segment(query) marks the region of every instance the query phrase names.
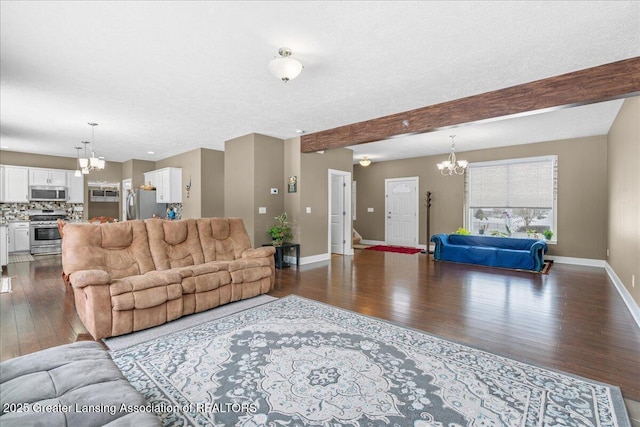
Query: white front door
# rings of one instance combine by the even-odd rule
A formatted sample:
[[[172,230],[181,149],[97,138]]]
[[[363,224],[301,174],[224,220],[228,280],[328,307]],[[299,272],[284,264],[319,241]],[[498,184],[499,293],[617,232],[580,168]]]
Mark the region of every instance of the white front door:
[[[331,249],[331,253],[342,254],[344,253],[345,240],[344,231],[345,214],[344,203],[344,193],[345,177],[341,175],[331,175],[331,192],[330,215],[330,223]]]
[[[387,245],[417,247],[418,243],[418,177],[385,179],[386,192],[385,196],[386,200],[386,229],[385,231],[386,241]]]

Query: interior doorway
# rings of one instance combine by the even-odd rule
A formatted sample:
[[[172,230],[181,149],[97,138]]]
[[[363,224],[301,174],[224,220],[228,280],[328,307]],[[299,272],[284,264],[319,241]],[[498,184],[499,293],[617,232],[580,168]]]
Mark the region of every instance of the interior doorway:
[[[418,247],[418,214],[419,210],[418,197],[418,191],[419,177],[407,177],[401,178],[385,179],[385,236],[386,244],[396,246]]]
[[[350,172],[341,171],[329,169],[328,176],[328,186],[329,190],[328,199],[329,210],[328,215],[328,252],[331,253],[347,255],[353,255],[351,200],[351,196],[352,180]]]

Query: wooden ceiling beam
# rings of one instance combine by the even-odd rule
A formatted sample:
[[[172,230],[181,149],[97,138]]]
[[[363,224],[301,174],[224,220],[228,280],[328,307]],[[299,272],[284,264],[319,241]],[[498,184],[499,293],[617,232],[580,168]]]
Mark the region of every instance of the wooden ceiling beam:
[[[444,128],[515,115],[531,114],[545,110],[590,104],[640,94],[640,56],[624,60],[490,92],[433,105],[417,109],[301,136],[301,151],[305,153],[372,142],[406,134],[426,133]]]

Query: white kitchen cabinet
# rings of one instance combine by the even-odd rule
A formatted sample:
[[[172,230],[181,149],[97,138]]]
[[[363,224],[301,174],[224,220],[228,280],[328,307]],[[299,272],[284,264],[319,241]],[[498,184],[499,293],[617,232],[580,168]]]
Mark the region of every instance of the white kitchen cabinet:
[[[8,229],[7,225],[3,224],[0,227],[0,267],[6,266],[8,263]]]
[[[8,232],[9,236],[8,245],[8,253],[17,252],[30,252],[29,222],[25,221],[23,222],[10,222],[8,226]]]
[[[169,167],[148,172],[144,174],[145,180],[145,184],[150,184],[156,187],[156,203],[182,203],[182,169],[180,168]]]
[[[151,171],[149,172],[145,172],[144,175],[144,185],[150,185],[154,187],[157,187],[158,180],[159,176],[157,172],[158,171]]]
[[[156,198],[159,203],[182,203],[182,172],[181,168],[165,168],[160,170],[159,169],[160,180],[159,178],[160,185],[157,187]]]
[[[67,172],[64,170],[52,170],[46,169],[30,168],[29,185],[54,186],[67,186]]]
[[[1,185],[3,189],[2,194],[2,202],[8,202],[25,203],[29,201],[28,192],[29,194],[29,169],[25,167],[3,165],[2,180]]]
[[[68,196],[68,203],[84,203],[84,174],[77,178],[75,175],[75,171],[66,172],[67,176]]]

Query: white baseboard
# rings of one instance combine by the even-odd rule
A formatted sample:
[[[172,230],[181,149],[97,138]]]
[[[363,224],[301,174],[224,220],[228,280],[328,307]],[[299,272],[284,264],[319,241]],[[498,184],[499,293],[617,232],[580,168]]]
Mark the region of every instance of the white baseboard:
[[[300,257],[300,265],[304,265],[313,263],[317,262],[326,261],[331,259],[331,254],[319,254],[311,256],[304,257]],[[295,265],[296,261],[296,256],[284,256],[283,259],[286,262],[290,263],[291,265]]]
[[[369,240],[362,239],[360,243],[362,244],[371,245],[386,245],[386,243],[385,241],[381,241]]]
[[[605,261],[605,269],[610,278],[614,284],[618,292],[627,306],[631,314],[640,329],[640,308],[626,288],[611,266]]]
[[[581,258],[567,257],[561,256],[545,255],[543,259],[552,260],[557,263],[564,264],[568,264],[586,266],[598,267],[605,268],[605,260]]]

